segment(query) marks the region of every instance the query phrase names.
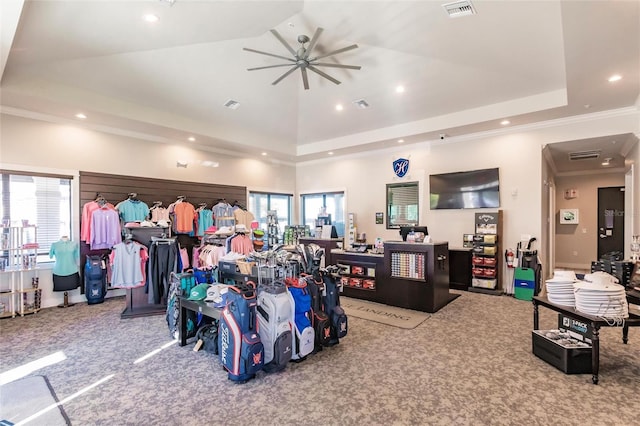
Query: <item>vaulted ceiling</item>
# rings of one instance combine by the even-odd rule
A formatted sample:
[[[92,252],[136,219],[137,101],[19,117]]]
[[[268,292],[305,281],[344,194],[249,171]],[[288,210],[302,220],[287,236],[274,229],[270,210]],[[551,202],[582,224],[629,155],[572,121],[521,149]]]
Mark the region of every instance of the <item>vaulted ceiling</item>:
[[[3,0],[1,6],[2,23],[1,104],[4,113],[68,122],[160,142],[185,142],[215,152],[257,155],[264,152],[274,159],[290,162],[326,157],[328,150],[340,154],[391,146],[401,139],[408,143],[500,129],[505,118],[514,126],[608,110],[636,107],[640,92],[640,1],[473,1],[474,15],[451,17],[442,5],[448,1],[217,1],[163,0],[133,1]],[[310,71],[308,91],[304,89],[299,69],[273,85],[289,66],[250,71],[246,69],[281,64],[286,60],[243,50],[247,48],[291,58],[291,54],[269,30],[275,29],[295,51],[299,34],[311,37],[319,26],[324,29],[311,56],[318,56],[356,43],[359,47],[321,60],[325,62],[362,66],[360,70],[327,67],[321,69],[342,83],[338,85]],[[624,78],[612,84],[606,80],[616,72]],[[236,110],[223,106],[230,100],[240,103]],[[147,13],[159,18],[153,23],[141,19]],[[360,109],[353,101],[364,100],[370,107]],[[88,117],[81,122],[73,116],[80,111]]]

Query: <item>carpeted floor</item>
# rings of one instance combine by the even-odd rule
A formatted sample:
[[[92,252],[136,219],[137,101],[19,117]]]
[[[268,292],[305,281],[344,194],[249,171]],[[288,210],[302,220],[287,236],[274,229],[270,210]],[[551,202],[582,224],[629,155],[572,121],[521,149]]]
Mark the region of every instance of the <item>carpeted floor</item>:
[[[630,345],[622,345],[620,329],[602,329],[600,385],[591,385],[591,375],[566,375],[531,354],[532,303],[495,296],[467,292],[414,329],[407,330],[353,317],[349,318],[349,334],[339,345],[325,350],[298,364],[291,363],[285,371],[271,375],[262,373],[244,386],[230,383],[215,357],[173,344],[141,362],[134,361],[170,342],[165,320],[160,316],[120,320],[125,301],[119,297],[98,305],[80,304],[68,309],[48,308],[35,315],[0,321],[0,373],[62,350],[67,359],[31,373],[47,376],[59,399],[67,401],[63,406],[73,425],[236,425],[255,424],[282,425],[305,424],[340,425],[512,425],[638,425],[640,378],[640,328],[630,329]],[[557,322],[554,312],[541,308],[541,328],[554,328]]]

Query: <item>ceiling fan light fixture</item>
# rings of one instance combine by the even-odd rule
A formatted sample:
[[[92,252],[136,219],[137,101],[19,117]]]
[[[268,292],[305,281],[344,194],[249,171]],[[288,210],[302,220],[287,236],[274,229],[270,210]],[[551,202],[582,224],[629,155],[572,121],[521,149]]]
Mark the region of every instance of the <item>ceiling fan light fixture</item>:
[[[275,85],[298,69],[300,70],[304,89],[309,90],[308,74],[308,70],[338,85],[342,83],[317,67],[327,67],[360,70],[362,66],[349,65],[345,65],[333,62],[319,62],[320,59],[328,57],[354,49],[359,47],[356,43],[330,52],[311,57],[310,56],[316,45],[320,34],[325,30],[319,26],[311,38],[305,35],[298,35],[297,40],[300,45],[297,51],[283,38],[277,30],[271,29],[270,31],[286,49],[292,57],[288,57],[280,55],[248,48],[243,48],[243,50],[288,61],[288,63],[249,68],[246,70],[250,71],[281,67],[291,67],[274,81],[270,84]]]

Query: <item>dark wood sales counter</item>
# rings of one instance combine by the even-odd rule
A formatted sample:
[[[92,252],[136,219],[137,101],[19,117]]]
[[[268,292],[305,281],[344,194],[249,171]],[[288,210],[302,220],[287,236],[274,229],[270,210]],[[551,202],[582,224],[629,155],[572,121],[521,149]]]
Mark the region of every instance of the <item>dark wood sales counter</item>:
[[[383,303],[388,305],[434,313],[459,296],[449,292],[449,261],[448,242],[424,243],[384,242],[384,255],[376,254],[347,252],[342,250],[332,250],[333,263],[345,265],[347,269],[343,276],[344,294],[346,296]]]

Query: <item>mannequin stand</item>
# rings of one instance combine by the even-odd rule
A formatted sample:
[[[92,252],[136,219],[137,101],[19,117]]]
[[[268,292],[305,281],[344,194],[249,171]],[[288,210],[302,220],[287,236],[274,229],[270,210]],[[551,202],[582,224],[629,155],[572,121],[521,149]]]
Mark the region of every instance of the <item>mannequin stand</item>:
[[[67,308],[75,305],[75,303],[69,303],[68,296],[68,291],[65,291],[64,294],[64,300],[63,304],[59,304],[58,307],[61,308]]]

